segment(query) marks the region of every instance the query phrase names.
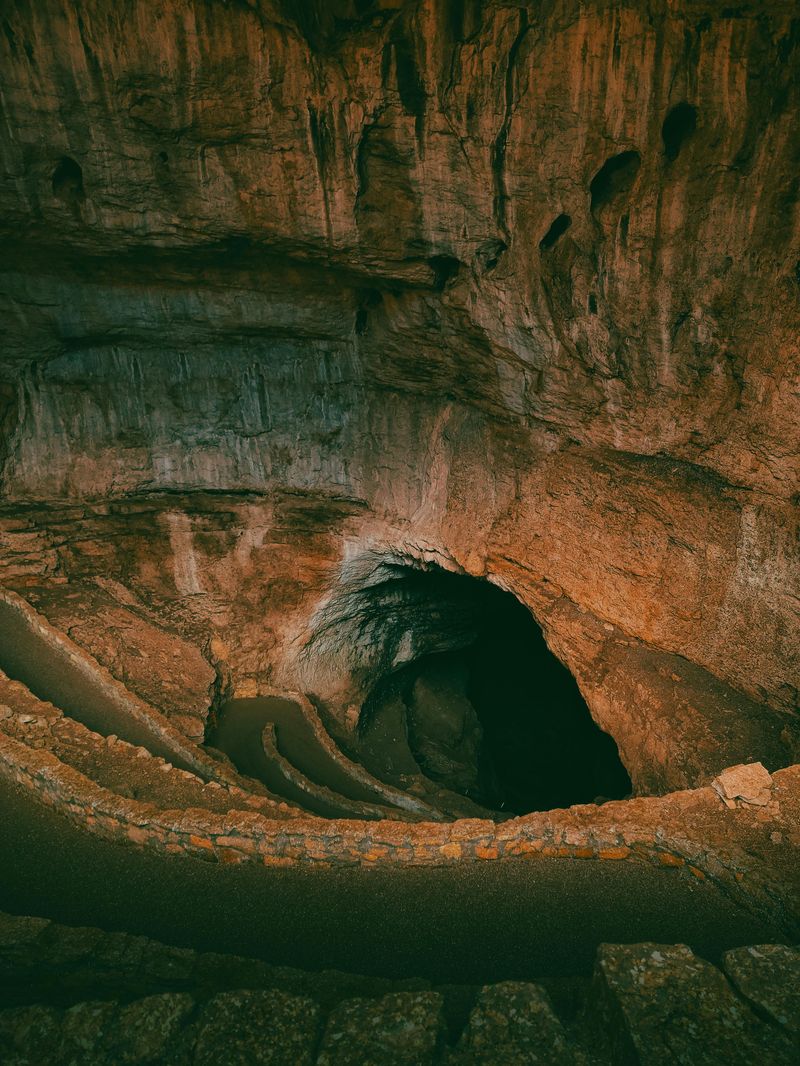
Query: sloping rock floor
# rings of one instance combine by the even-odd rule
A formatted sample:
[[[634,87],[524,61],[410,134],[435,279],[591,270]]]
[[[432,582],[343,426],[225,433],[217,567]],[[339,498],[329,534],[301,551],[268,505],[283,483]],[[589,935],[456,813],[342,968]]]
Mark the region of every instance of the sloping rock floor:
[[[580,1066],[621,1063],[744,1064],[795,1063],[800,1049],[800,949],[778,945],[750,946],[726,952],[718,968],[681,945],[601,945],[592,979],[533,983],[510,981],[484,986],[433,986],[422,980],[390,981],[331,971],[313,974],[245,958],[197,952],[122,933],[61,926],[46,919],[0,914],[0,1046],[5,1066],[99,1066],[134,1063],[185,1066],[518,1066],[529,1063]]]

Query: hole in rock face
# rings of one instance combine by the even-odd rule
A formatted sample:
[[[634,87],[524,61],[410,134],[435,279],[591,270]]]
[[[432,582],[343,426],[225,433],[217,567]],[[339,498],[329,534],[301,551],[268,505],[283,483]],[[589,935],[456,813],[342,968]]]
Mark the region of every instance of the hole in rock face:
[[[507,249],[507,245],[503,240],[492,239],[482,243],[478,248],[476,252],[476,260],[481,273],[488,273],[495,269],[504,253]]]
[[[638,152],[632,150],[623,152],[608,159],[595,175],[590,184],[591,208],[593,214],[629,192],[633,185],[641,163],[641,158]]]
[[[553,222],[544,237],[540,240],[539,244],[540,250],[546,250],[552,248],[569,227],[572,221],[570,215],[561,213]]]
[[[662,136],[667,159],[673,161],[677,158],[685,142],[696,131],[697,117],[696,109],[690,104],[684,102],[677,105],[669,111],[662,127]]]
[[[368,329],[370,311],[380,305],[382,301],[382,296],[380,292],[376,290],[367,290],[362,293],[356,310],[355,323],[355,333],[360,336],[366,334]]]
[[[409,569],[392,584],[393,602],[383,601],[387,625],[395,630],[390,643],[405,648],[409,660],[385,673],[374,683],[362,711],[360,734],[379,752],[381,729],[398,730],[398,715],[402,716],[410,754],[424,774],[438,785],[496,810],[519,814],[628,795],[632,786],[613,739],[595,724],[573,676],[548,648],[541,630],[527,608],[512,595],[485,581],[436,569],[422,572]]]
[[[443,291],[450,281],[454,279],[458,274],[461,265],[458,259],[454,257],[446,255],[437,255],[428,259],[428,264],[433,274],[434,288],[438,291]]]
[[[78,163],[68,157],[63,157],[55,169],[52,176],[52,184],[53,194],[59,199],[66,203],[78,204],[85,199],[82,170]]]

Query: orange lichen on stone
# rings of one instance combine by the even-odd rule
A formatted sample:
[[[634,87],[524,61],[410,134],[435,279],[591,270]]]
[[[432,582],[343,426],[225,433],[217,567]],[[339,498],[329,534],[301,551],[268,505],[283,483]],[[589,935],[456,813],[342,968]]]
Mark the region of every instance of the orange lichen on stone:
[[[296,865],[296,862],[292,859],[285,856],[264,855],[262,858],[262,863],[264,866],[281,868],[292,867]]]
[[[243,856],[235,851],[228,849],[222,849],[217,852],[221,862],[228,864],[236,864],[243,861]]]
[[[682,857],[666,852],[660,852],[658,857],[659,862],[662,866],[677,867],[685,866],[685,861]]]
[[[496,844],[494,845],[477,844],[474,849],[475,857],[479,859],[495,859],[499,857],[499,850]]]
[[[626,846],[599,849],[598,856],[601,860],[623,860],[628,858],[632,853],[630,848]]]
[[[191,833],[189,837],[189,842],[192,846],[204,848],[209,850],[213,850],[213,845],[210,839],[200,836]]]
[[[242,836],[227,835],[216,837],[216,844],[222,848],[231,848],[248,849],[250,845],[248,838]]]
[[[391,851],[388,847],[374,846],[373,847],[364,852],[361,857],[368,862],[375,862],[388,857],[391,855]]]

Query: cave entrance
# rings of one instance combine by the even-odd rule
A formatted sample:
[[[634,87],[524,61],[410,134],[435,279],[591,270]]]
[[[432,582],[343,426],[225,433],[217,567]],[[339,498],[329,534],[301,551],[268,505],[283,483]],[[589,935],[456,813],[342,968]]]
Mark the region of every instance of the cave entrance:
[[[386,672],[373,684],[362,710],[360,733],[375,753],[381,726],[397,729],[399,706],[411,755],[425,775],[439,785],[493,809],[518,814],[628,796],[632,785],[613,739],[596,725],[571,673],[547,647],[542,631],[528,609],[512,595],[487,581],[434,568],[423,571],[406,568],[392,582],[370,589],[373,626],[380,606],[390,645],[404,648],[405,661]]]

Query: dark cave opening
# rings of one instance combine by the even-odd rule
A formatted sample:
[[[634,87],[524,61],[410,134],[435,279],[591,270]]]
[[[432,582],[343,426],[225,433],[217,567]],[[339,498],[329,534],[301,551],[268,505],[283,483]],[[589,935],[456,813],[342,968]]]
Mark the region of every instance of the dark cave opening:
[[[593,215],[614,202],[628,195],[633,186],[641,164],[641,157],[637,151],[629,150],[610,157],[597,172],[590,183],[590,208]]]
[[[362,711],[362,735],[375,741],[383,714],[396,724],[398,701],[403,705],[408,749],[423,773],[439,785],[495,810],[516,814],[624,797],[631,793],[631,781],[612,738],[596,725],[571,673],[549,649],[541,629],[528,609],[514,596],[487,581],[434,568],[426,571],[408,570],[394,582],[390,625],[405,632],[415,628],[415,647],[420,651],[408,662],[383,674],[372,688]]]
[[[683,101],[671,109],[665,119],[662,128],[662,136],[664,144],[665,155],[669,161],[674,161],[678,156],[686,140],[694,134],[697,124],[697,110],[691,105]]]
[[[85,198],[82,169],[76,161],[68,157],[63,157],[55,169],[52,176],[52,189],[55,197],[69,204],[80,204]]]
[[[540,250],[548,250],[552,248],[571,225],[572,219],[568,214],[561,213],[553,222],[546,233],[539,242],[539,246]]]

